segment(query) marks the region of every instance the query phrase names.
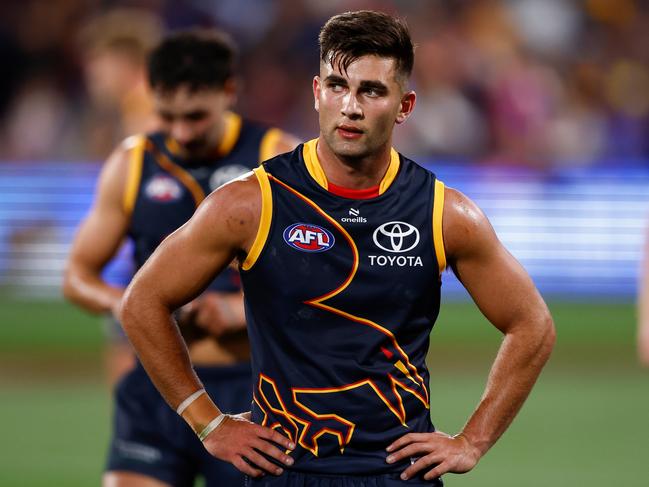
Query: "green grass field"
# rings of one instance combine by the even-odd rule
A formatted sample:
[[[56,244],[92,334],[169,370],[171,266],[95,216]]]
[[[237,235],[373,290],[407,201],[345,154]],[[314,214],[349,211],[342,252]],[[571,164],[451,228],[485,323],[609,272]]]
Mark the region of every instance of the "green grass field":
[[[512,426],[471,474],[445,476],[449,487],[475,486],[486,487],[609,486],[641,487],[649,485],[649,372],[636,366],[634,346],[634,310],[631,304],[555,304],[551,306],[558,330],[558,345],[535,390]],[[59,302],[19,302],[3,299],[0,306],[0,487],[98,486],[109,432],[110,401],[101,373],[101,334],[98,320]],[[500,337],[469,304],[455,303],[445,305],[432,335],[430,355],[432,414],[438,429],[451,433],[458,431],[478,400]]]

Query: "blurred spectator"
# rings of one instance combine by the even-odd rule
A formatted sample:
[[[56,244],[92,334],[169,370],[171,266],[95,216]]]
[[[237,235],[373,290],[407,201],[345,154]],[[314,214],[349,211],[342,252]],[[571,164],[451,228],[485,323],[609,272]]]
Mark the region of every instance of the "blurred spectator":
[[[281,125],[305,138],[314,136],[311,89],[301,81],[318,70],[313,61],[316,27],[336,11],[364,8],[385,10],[406,17],[419,50],[413,80],[419,103],[410,121],[395,132],[396,142],[406,154],[482,163],[494,162],[541,167],[556,165],[587,165],[626,158],[626,163],[643,163],[649,155],[649,3],[638,0],[374,0],[318,2],[314,0],[177,1],[149,0],[86,2],[79,0],[27,0],[18,4],[3,5],[0,23],[0,56],[15,68],[4,82],[4,124],[0,130],[1,158],[29,158],[100,159],[121,135],[147,122],[139,55],[162,31],[192,25],[216,25],[233,33],[241,48],[241,73],[249,84],[242,89],[238,109],[246,117]],[[73,41],[81,29],[83,43]],[[85,27],[87,17],[97,18]],[[115,12],[97,14],[112,8]]]
[[[83,71],[89,104],[84,113],[83,131],[86,139],[86,154],[94,159],[105,157],[118,142],[130,134],[152,131],[156,120],[153,115],[146,74],[146,62],[148,51],[159,42],[163,31],[159,18],[146,11],[133,9],[115,9],[92,19],[83,26],[80,36],[80,48]]]

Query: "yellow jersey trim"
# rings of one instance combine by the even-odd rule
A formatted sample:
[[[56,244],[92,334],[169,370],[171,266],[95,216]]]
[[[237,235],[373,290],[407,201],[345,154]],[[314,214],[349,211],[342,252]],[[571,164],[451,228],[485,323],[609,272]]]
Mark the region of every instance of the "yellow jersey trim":
[[[316,148],[319,139],[313,139],[303,144],[303,156],[307,170],[313,179],[324,189],[328,189],[328,181],[318,158]],[[395,149],[391,147],[390,158],[390,162],[386,171],[379,185],[379,195],[383,194],[390,186],[394,181],[398,173],[400,165],[400,159],[399,155]]]
[[[443,237],[442,224],[442,220],[444,204],[444,197],[445,187],[444,183],[436,179],[435,182],[433,216],[432,220],[433,232],[433,238],[435,253],[439,267],[440,275],[446,267],[446,260]]]
[[[400,160],[399,155],[395,149],[391,147],[391,153],[390,162],[388,166],[387,170],[383,178],[380,183],[379,188],[379,195],[383,194],[391,185],[395,179],[398,173],[400,165]]]
[[[272,218],[272,212],[273,208],[272,195],[269,179],[263,165],[253,169],[260,187],[261,191],[262,202],[260,220],[258,230],[252,245],[245,260],[242,265],[242,270],[246,271],[250,270],[260,256],[261,252],[265,245],[269,234]]]
[[[130,215],[134,208],[142,175],[144,152],[147,140],[145,135],[140,135],[127,138],[126,143],[130,150],[128,171],[123,198],[123,208],[126,214]]]
[[[166,137],[165,142],[166,147],[168,151],[172,154],[177,157],[179,157],[181,152],[181,148],[177,141],[174,139],[170,137]]]
[[[232,112],[227,112],[225,115],[225,128],[224,135],[218,148],[218,152],[220,156],[224,156],[230,153],[239,138],[242,126],[242,118],[238,115]]]
[[[277,154],[277,145],[282,136],[282,131],[276,128],[272,128],[265,133],[261,141],[260,146],[260,150],[259,163],[260,163],[271,158]]]
[[[205,199],[206,195],[201,186],[191,174],[175,163],[164,154],[160,152],[156,152],[156,159],[159,165],[170,174],[177,178],[190,192],[197,208],[204,199]]]
[[[328,189],[328,181],[317,156],[316,150],[318,139],[313,139],[303,144],[303,156],[307,170],[311,176],[319,185],[325,189]]]

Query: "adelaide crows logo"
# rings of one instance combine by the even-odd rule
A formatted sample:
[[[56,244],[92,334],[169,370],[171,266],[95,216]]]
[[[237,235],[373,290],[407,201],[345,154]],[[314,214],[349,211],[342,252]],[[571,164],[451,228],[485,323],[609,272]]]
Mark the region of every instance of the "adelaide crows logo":
[[[291,225],[284,230],[283,237],[286,243],[290,246],[298,250],[308,252],[322,252],[332,248],[335,241],[333,234],[324,228],[316,225],[304,223],[296,223]]]

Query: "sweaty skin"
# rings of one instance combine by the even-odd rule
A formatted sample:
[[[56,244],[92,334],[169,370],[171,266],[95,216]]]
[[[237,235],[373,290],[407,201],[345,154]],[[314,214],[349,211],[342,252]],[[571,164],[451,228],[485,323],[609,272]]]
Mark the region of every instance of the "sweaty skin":
[[[470,470],[502,434],[518,412],[550,354],[555,338],[554,326],[547,308],[526,272],[500,243],[487,219],[474,203],[457,191],[446,188],[443,218],[443,237],[447,260],[482,312],[504,336],[483,396],[462,431],[453,437],[442,433],[410,433],[387,446],[390,463],[409,456],[421,457],[403,472],[404,480],[422,471],[428,479],[450,472],[462,473]],[[194,298],[232,258],[244,261],[257,232],[261,209],[261,194],[255,176],[250,174],[212,193],[189,222],[167,238],[136,276],[125,294],[122,319],[126,330],[152,380],[173,408],[202,386],[193,371],[185,347],[170,314],[172,310]],[[342,72],[333,64],[321,63],[320,76],[314,79],[315,106],[319,113],[321,129],[317,153],[328,180],[346,188],[361,189],[378,184],[388,165],[393,126],[406,120],[415,105],[415,94],[404,90],[396,73],[394,60],[364,55]],[[231,462],[244,473],[256,477],[264,472],[278,474],[282,471],[264,459],[254,449],[261,450],[279,461],[290,465],[291,459],[268,440],[290,449],[294,447],[280,433],[239,418],[225,421],[205,439],[205,447],[216,457]],[[221,413],[208,396],[202,395],[192,414],[191,422],[197,430]]]

